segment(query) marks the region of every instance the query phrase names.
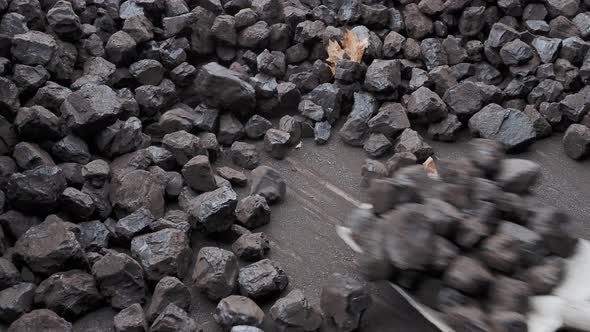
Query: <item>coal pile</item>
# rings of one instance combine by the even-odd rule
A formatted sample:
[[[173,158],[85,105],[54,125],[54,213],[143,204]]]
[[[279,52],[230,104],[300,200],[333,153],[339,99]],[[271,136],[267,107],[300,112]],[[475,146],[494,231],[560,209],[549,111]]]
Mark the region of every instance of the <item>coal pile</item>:
[[[577,243],[573,230],[573,221],[562,211],[536,202],[533,187],[540,181],[540,166],[528,160],[505,158],[502,145],[492,140],[477,139],[472,142],[468,158],[450,161],[435,160],[436,173],[420,164],[396,168],[387,176],[375,177],[369,180],[368,196],[373,208],[355,210],[349,221],[355,240],[364,251],[359,257],[359,270],[370,280],[390,280],[407,289],[425,304],[441,312],[448,323],[459,331],[464,331],[466,326],[477,326],[480,331],[527,331],[526,316],[529,297],[549,294],[561,279],[565,259],[571,255]]]
[[[265,316],[254,300],[279,298],[269,314],[280,330],[314,331],[322,320],[301,291],[285,291],[290,279],[279,263],[267,258],[271,244],[258,228],[271,222],[272,206],[286,199],[286,185],[279,172],[262,164],[264,154],[283,160],[305,138],[322,145],[335,138],[364,149],[372,159],[395,153],[386,164],[370,159],[361,171],[365,180],[387,176],[408,165],[426,160],[435,152],[423,137],[452,142],[463,127],[476,136],[494,140],[510,152],[524,150],[535,140],[563,131],[564,151],[574,160],[590,156],[589,73],[590,3],[574,0],[548,0],[544,2],[463,0],[364,0],[73,0],[0,0],[0,255],[0,321],[17,331],[39,325],[69,331],[74,320],[105,303],[120,311],[113,321],[118,331],[195,331],[187,288],[194,287],[219,305],[215,318],[221,327],[238,331],[255,331]],[[415,205],[405,206],[396,218],[417,217],[416,229],[404,224],[392,238],[407,242],[388,247],[398,269],[404,270],[402,284],[412,285],[416,272],[433,269],[440,274],[450,259],[462,253],[457,270],[467,269],[474,274],[450,276],[447,281],[467,297],[477,295],[493,281],[489,263],[511,278],[524,272],[511,270],[514,260],[526,260],[525,267],[554,271],[561,260],[547,255],[567,256],[570,243],[560,222],[567,217],[551,209],[533,218],[520,198],[538,177],[538,167],[519,160],[504,160],[498,174],[498,161],[472,157],[476,167],[447,167],[458,172],[449,176],[441,166],[442,183],[427,203],[417,185],[404,184],[401,189],[384,179],[373,181],[370,190],[403,191],[398,201],[373,202],[380,215],[403,203],[427,204],[446,219],[434,235]],[[340,312],[337,306],[349,303],[357,290],[366,299],[366,289],[340,280],[326,295],[324,315],[342,330],[355,328],[368,300],[354,312]],[[215,247],[191,248],[190,237],[195,230],[213,238],[221,233],[236,235],[231,251]],[[430,253],[409,239],[434,240],[445,254],[432,269]],[[525,259],[507,249],[523,246],[531,253]],[[467,254],[480,246],[486,249],[477,260]],[[540,289],[551,289],[545,279],[530,282]],[[237,196],[237,187],[250,187],[247,197]],[[419,177],[403,169],[396,176]],[[477,205],[465,188],[477,191]],[[456,215],[469,212],[474,217],[463,220]],[[504,223],[491,218],[500,210]],[[547,252],[536,251],[541,238]]]

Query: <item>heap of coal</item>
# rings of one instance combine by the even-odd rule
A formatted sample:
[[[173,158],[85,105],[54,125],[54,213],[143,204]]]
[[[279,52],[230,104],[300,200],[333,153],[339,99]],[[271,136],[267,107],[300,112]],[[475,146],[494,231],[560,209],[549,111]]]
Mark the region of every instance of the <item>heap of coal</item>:
[[[17,332],[33,325],[71,331],[70,323],[105,303],[120,311],[113,322],[118,331],[191,331],[198,327],[187,313],[192,308],[187,288],[196,287],[220,307],[215,317],[221,326],[260,325],[263,315],[254,300],[279,296],[289,281],[279,263],[266,258],[270,247],[264,233],[247,233],[238,225],[251,229],[270,223],[271,205],[286,198],[285,183],[278,172],[261,164],[263,152],[279,160],[304,138],[323,144],[334,138],[362,148],[373,158],[395,153],[387,165],[371,160],[363,168],[364,177],[374,177],[423,160],[435,153],[422,136],[452,142],[463,127],[474,135],[494,140],[509,152],[525,149],[535,140],[563,131],[564,150],[572,158],[581,159],[590,155],[590,2],[577,0],[0,0],[0,321]],[[508,178],[494,178],[498,185],[512,194],[495,203],[471,205],[461,182],[439,187],[441,197],[453,197],[460,210],[469,209],[475,217],[462,222],[448,221],[449,229],[435,235],[460,234],[459,249],[472,248],[498,227],[534,241],[539,235],[549,243],[549,253],[563,254],[562,223],[564,216],[552,210],[543,211],[533,240],[520,227],[530,216],[515,197],[531,184],[509,173]],[[281,329],[315,330],[319,319],[303,294],[294,290],[278,302],[270,316]],[[359,315],[369,303],[364,300],[357,312],[339,313],[338,307],[366,289],[340,280],[328,291],[323,314],[343,330],[356,329]],[[190,232],[240,234],[230,251],[211,246],[193,253]],[[430,252],[418,252],[410,262],[401,250],[394,259],[399,268],[419,272],[426,268]],[[510,225],[486,220],[486,213],[505,211]],[[471,187],[481,191],[479,201],[494,200],[484,181]],[[491,249],[513,245],[513,240],[499,237],[487,244]],[[421,195],[409,189],[399,203],[415,202]],[[238,197],[235,187],[250,185],[248,197]],[[423,221],[414,231],[432,239]],[[475,294],[483,289],[478,280],[466,294]],[[509,161],[506,170],[521,168],[523,162]],[[306,314],[292,321],[292,306]],[[409,206],[397,218],[414,214],[416,207]],[[472,256],[460,261],[459,267],[474,265]],[[449,205],[434,202],[446,214]],[[560,260],[546,261],[549,271]],[[498,266],[513,266],[497,257]],[[234,327],[234,331],[251,331],[248,327]]]
[[[564,212],[536,201],[532,188],[539,182],[540,166],[528,160],[505,158],[502,146],[493,140],[475,139],[472,144],[468,159],[447,161],[439,160],[435,162],[437,175],[430,175],[422,164],[395,168],[386,176],[376,176],[369,180],[368,196],[373,208],[355,210],[349,221],[355,239],[363,250],[359,258],[360,271],[370,280],[390,280],[407,289],[425,304],[442,312],[447,322],[460,332],[467,326],[477,326],[480,331],[527,331],[526,315],[529,309],[529,297],[549,294],[562,279],[564,259],[572,255],[577,243],[573,229],[573,223]]]

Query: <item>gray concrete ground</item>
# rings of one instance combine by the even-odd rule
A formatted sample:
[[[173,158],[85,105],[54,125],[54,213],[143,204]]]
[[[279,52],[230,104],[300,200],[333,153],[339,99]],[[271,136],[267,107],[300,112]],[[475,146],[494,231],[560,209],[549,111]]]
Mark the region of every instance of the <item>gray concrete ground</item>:
[[[290,277],[289,289],[301,288],[312,303],[318,304],[321,287],[333,273],[348,273],[356,276],[353,252],[343,244],[334,232],[334,226],[343,221],[352,207],[355,200],[361,201],[364,195],[360,186],[360,168],[366,156],[362,149],[346,146],[334,135],[326,146],[318,146],[310,139],[305,140],[301,149],[292,150],[285,161],[272,160],[263,155],[263,163],[272,166],[282,174],[287,183],[287,197],[284,203],[272,207],[271,223],[259,229],[267,234],[271,242],[270,258],[279,262]],[[590,210],[587,203],[590,199],[590,162],[575,162],[564,154],[561,144],[561,135],[557,135],[534,144],[530,151],[516,156],[533,160],[543,165],[543,180],[536,191],[543,202],[564,209],[578,221],[580,237],[590,238],[590,225],[587,220]],[[437,331],[430,324],[422,319],[403,299],[384,283],[373,285],[375,304],[363,319],[361,332],[385,332],[389,331],[422,332]],[[215,306],[200,294],[194,293],[192,313],[204,332],[221,331],[212,318]],[[103,309],[85,316],[75,324],[75,331],[112,331],[112,310]],[[432,143],[439,158],[459,159],[466,150],[468,137],[457,143]],[[209,239],[196,235],[192,240],[195,255],[200,247],[211,245],[220,245],[227,248],[232,244],[222,239]],[[274,299],[262,304],[265,313],[273,303]],[[273,331],[267,318],[263,328],[267,332]],[[247,193],[243,190],[239,192],[241,197]],[[185,280],[190,285],[190,277]],[[325,327],[321,331],[330,331]]]

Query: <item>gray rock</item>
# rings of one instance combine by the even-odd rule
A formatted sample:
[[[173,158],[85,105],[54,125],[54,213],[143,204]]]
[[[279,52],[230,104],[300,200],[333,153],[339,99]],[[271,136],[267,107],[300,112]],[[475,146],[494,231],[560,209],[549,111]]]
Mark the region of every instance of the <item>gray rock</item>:
[[[428,128],[427,135],[430,139],[435,140],[450,142],[455,140],[458,132],[462,125],[458,118],[455,114],[449,114],[446,118],[440,121],[435,123],[431,123]]]
[[[80,270],[71,270],[66,272],[60,272],[52,275],[39,284],[35,291],[35,304],[50,309],[65,318],[73,320],[100,306],[103,299],[97,288],[96,283],[92,275]]]
[[[222,187],[210,192],[207,192],[187,200],[184,205],[182,200],[183,193],[179,198],[180,206],[190,215],[189,219],[193,228],[201,228],[208,232],[221,232],[227,230],[234,223],[234,213],[237,203],[237,195],[230,187]]]
[[[590,155],[590,128],[580,124],[572,124],[567,129],[562,140],[564,150],[569,157],[577,160],[582,159]]]
[[[60,202],[62,206],[62,210],[69,213],[74,216],[85,220],[91,216],[94,212],[95,208],[94,203],[92,199],[89,195],[82,192],[77,189],[71,187],[67,187],[63,192],[60,198]]]
[[[395,138],[405,129],[410,127],[410,123],[406,114],[405,108],[400,103],[386,103],[380,108],[378,113],[368,121],[367,125],[372,133],[381,133],[390,138]]]
[[[33,331],[41,327],[46,331],[73,332],[72,324],[62,318],[52,311],[47,309],[37,309],[23,315],[11,324],[7,331],[12,332],[25,331],[29,330]]]
[[[72,135],[68,135],[63,138],[57,142],[53,145],[51,151],[54,156],[61,160],[65,162],[74,162],[82,164],[85,164],[89,162],[91,157],[87,143],[79,137]]]
[[[509,65],[520,65],[528,61],[533,58],[534,52],[532,48],[527,44],[519,39],[514,40],[509,42],[502,46],[499,53],[502,60],[504,64]]]
[[[251,264],[240,269],[238,279],[240,293],[251,298],[260,298],[278,293],[285,289],[288,284],[289,280],[287,276],[278,263],[268,259],[264,259],[255,263]]]
[[[370,157],[378,158],[389,152],[393,146],[391,142],[384,134],[379,133],[371,134],[363,146],[364,149]]]
[[[111,62],[118,64],[122,64],[131,63],[136,56],[136,42],[130,35],[123,31],[119,31],[110,36],[105,46],[105,51],[108,58]]]
[[[264,317],[264,313],[256,303],[247,297],[235,295],[232,295],[221,300],[217,306],[214,316],[215,321],[219,324],[225,327],[229,327],[239,325],[246,325],[259,326],[262,324]]]
[[[109,87],[105,85],[92,86],[86,85],[79,90],[68,95],[60,108],[63,120],[68,128],[82,137],[88,136],[97,133],[109,125],[115,122],[121,111],[122,107],[121,102],[114,91]]]
[[[102,131],[95,137],[94,141],[97,148],[102,155],[112,158],[134,151],[142,147],[149,145],[151,138],[142,132],[142,123],[137,117],[131,117],[124,122],[119,120]]]
[[[97,220],[89,222],[83,222],[78,224],[78,228],[80,229],[80,236],[79,241],[86,251],[99,251],[104,248],[108,247],[112,234],[108,228],[101,222]]]
[[[23,64],[30,65],[47,65],[57,51],[57,43],[53,36],[44,33],[40,31],[29,31],[25,33],[15,35],[12,40],[12,47],[11,52],[14,58]]]
[[[353,331],[360,326],[360,320],[362,315],[372,302],[368,288],[366,284],[347,276],[335,274],[331,279],[329,284],[324,286],[321,291],[320,306],[326,320],[341,331]]]
[[[259,163],[259,156],[255,146],[248,143],[235,141],[231,146],[230,152],[231,158],[233,163],[240,167],[247,169],[253,169],[257,167]]]
[[[410,117],[426,123],[434,122],[445,118],[447,114],[447,109],[445,104],[441,98],[436,93],[425,87],[421,87],[410,95],[407,104],[407,112]]]
[[[288,151],[290,136],[290,134],[281,130],[275,129],[268,129],[264,137],[264,148],[270,155],[276,159],[284,159]]]
[[[239,237],[232,245],[232,251],[240,258],[249,261],[256,261],[264,258],[270,249],[269,241],[264,234],[265,233],[259,232],[261,233],[251,233],[245,234]]]
[[[289,145],[296,145],[301,140],[302,134],[301,122],[296,120],[295,118],[289,115],[286,115],[280,118],[279,125],[280,130],[289,134]]]
[[[143,268],[146,278],[151,281],[156,281],[167,275],[182,277],[186,271],[190,257],[190,248],[188,244],[188,236],[183,232],[176,229],[164,229],[159,231],[136,237],[131,241],[131,253],[139,262]]]
[[[0,258],[0,288],[3,289],[13,286],[20,282],[21,277],[19,272],[12,262],[4,258]]]
[[[284,297],[280,299],[271,307],[270,312],[271,317],[277,324],[279,331],[290,331],[294,329],[302,331],[315,331],[320,327],[322,320],[320,312],[309,303],[301,290],[296,289],[292,291]]]
[[[0,319],[4,322],[11,323],[17,319],[22,315],[29,312],[33,309],[33,304],[35,293],[35,285],[31,283],[26,283],[22,282],[0,291]]]
[[[168,276],[163,278],[156,284],[150,305],[146,310],[146,314],[145,315],[148,322],[153,322],[161,312],[165,310],[167,306],[171,303],[186,311],[189,310],[191,302],[190,290],[178,279],[174,277]]]
[[[513,151],[525,148],[532,143],[536,135],[532,122],[527,115],[519,111],[512,109],[505,109],[496,104],[490,104],[472,116],[469,122],[469,128],[473,135],[489,139],[493,139],[503,144],[506,150]]]
[[[219,143],[226,146],[230,146],[233,142],[241,139],[244,135],[244,127],[239,120],[232,115],[227,113],[221,115],[220,120],[220,125],[218,135],[217,135]]]
[[[401,78],[400,65],[399,61],[393,60],[374,60],[368,68],[365,76],[364,87],[369,91],[380,93],[393,93],[401,83]]]
[[[259,194],[255,194],[244,198],[238,202],[235,213],[238,221],[241,225],[249,229],[252,229],[270,223],[270,209],[265,198]]]
[[[425,37],[433,31],[433,24],[431,19],[425,15],[420,12],[418,5],[413,3],[406,5],[402,11],[403,17],[405,24],[406,30],[409,37],[419,40],[423,39]]]
[[[151,228],[151,224],[156,220],[149,210],[145,208],[141,208],[130,214],[125,217],[118,220],[115,226],[115,233],[118,239],[128,243],[135,237],[142,234],[149,232]]]
[[[227,15],[220,15],[216,17],[211,27],[211,31],[213,35],[219,40],[224,43],[228,45],[234,45],[237,43],[236,20],[233,16]]]
[[[404,152],[409,152],[415,155],[419,162],[423,161],[433,154],[433,150],[431,146],[426,143],[423,139],[417,132],[413,130],[408,128],[403,131],[399,137],[394,147],[394,151],[397,153]]]
[[[191,332],[197,330],[197,324],[193,318],[189,316],[186,311],[171,303],[162,311],[151,326],[149,331],[156,332],[176,331],[181,332]]]
[[[255,105],[255,92],[251,85],[240,78],[239,74],[216,63],[212,62],[202,67],[195,82],[198,82],[197,87],[197,92],[201,94],[205,102],[211,106],[218,108],[236,112],[244,110],[247,111],[253,109]]]
[[[206,294],[209,299],[213,301],[221,299],[230,295],[237,289],[237,281],[239,268],[237,257],[231,252],[223,249],[212,247],[204,247],[200,249],[194,268],[192,276],[193,285],[202,292]]]
[[[282,201],[286,194],[286,183],[279,173],[274,169],[267,166],[259,166],[250,173],[250,195],[258,194],[265,198],[268,203],[271,204]]]
[[[143,274],[143,270],[140,264],[129,256],[122,253],[109,252],[96,262],[92,267],[92,274],[98,284],[101,294],[109,300],[112,307],[116,309],[124,309],[135,303],[144,303],[146,299],[146,288]]]
[[[239,171],[233,169],[229,167],[219,167],[221,168],[217,168],[217,171],[218,175],[227,180],[233,185],[235,185],[241,187],[246,185],[247,183],[247,178],[245,174]]]
[[[15,244],[15,251],[24,261],[33,272],[43,275],[48,275],[67,268],[86,268],[88,264],[85,258],[83,249],[77,240],[75,234],[71,232],[61,220],[57,218],[47,218],[47,220],[40,224],[30,228],[19,238]]]
[[[170,151],[175,158],[178,165],[183,166],[194,157],[198,155],[208,155],[207,150],[201,145],[198,137],[183,130],[164,135],[161,146]]]
[[[244,130],[247,137],[253,139],[257,139],[262,138],[268,129],[272,128],[272,123],[265,118],[259,115],[254,115],[249,118],[244,127]]]
[[[140,170],[132,170],[117,178],[111,185],[110,199],[115,213],[118,217],[123,217],[143,207],[147,209],[157,218],[163,216],[164,210],[164,203],[165,185],[154,175],[148,171]]]
[[[114,323],[115,331],[120,332],[144,332],[148,331],[148,327],[146,319],[144,314],[143,309],[139,303],[136,303],[122,310],[114,316]]]
[[[14,146],[13,158],[14,158],[18,166],[24,169],[28,170],[32,170],[36,168],[41,166],[48,167],[55,166],[54,162],[50,155],[37,144],[24,142],[20,142]]]
[[[422,58],[428,70],[431,70],[436,67],[446,65],[448,64],[448,58],[445,50],[442,43],[439,39],[433,38],[428,38],[421,41],[420,45]]]
[[[326,121],[321,121],[323,122],[316,122],[314,126],[314,140],[317,144],[322,145],[326,143],[329,139],[331,135],[331,125],[330,123]]]
[[[217,186],[208,156],[201,155],[193,158],[184,165],[182,169],[182,173],[184,180],[190,188],[198,192],[204,192],[214,190]]]

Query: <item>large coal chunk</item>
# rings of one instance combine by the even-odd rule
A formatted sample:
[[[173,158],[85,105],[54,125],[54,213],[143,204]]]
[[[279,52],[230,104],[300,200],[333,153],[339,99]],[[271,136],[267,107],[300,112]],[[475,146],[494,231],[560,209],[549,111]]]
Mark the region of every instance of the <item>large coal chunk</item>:
[[[142,124],[140,120],[134,116],[124,121],[116,121],[115,123],[101,131],[94,139],[95,144],[101,154],[110,158],[116,157],[136,150],[150,144],[150,137],[142,133]]]
[[[533,142],[536,136],[534,127],[530,119],[527,115],[520,111],[512,109],[506,109],[496,104],[490,104],[482,109],[470,118],[469,123],[469,128],[473,135],[488,139],[492,139],[502,143],[507,151],[515,151],[525,148]]]
[[[25,314],[11,324],[7,331],[11,332],[30,331],[40,331],[73,332],[72,324],[62,318],[52,311],[47,309],[37,309]]]
[[[30,65],[47,65],[52,59],[57,50],[58,46],[54,37],[40,31],[30,31],[23,34],[14,35],[12,42],[12,48],[11,52],[13,57],[23,64]]]
[[[147,209],[157,218],[163,217],[164,211],[164,202],[165,187],[157,177],[148,171],[140,170],[136,170],[126,173],[111,183],[111,188],[110,199],[114,210],[118,217],[123,217],[143,207]]]
[[[320,326],[322,321],[320,312],[309,303],[301,290],[296,289],[292,291],[286,296],[280,299],[271,307],[270,312],[271,317],[276,323],[279,331],[290,331],[294,330],[307,331],[316,331]]]
[[[235,295],[232,295],[221,300],[216,309],[214,316],[215,321],[219,324],[225,327],[229,327],[239,325],[246,325],[259,326],[262,324],[264,317],[264,313],[256,303],[247,297]]]
[[[232,294],[237,288],[237,281],[239,268],[237,258],[232,252],[222,249],[214,247],[205,247],[200,249],[195,265],[192,276],[193,284],[211,300],[219,300]]]
[[[121,253],[109,252],[95,263],[92,267],[92,274],[98,284],[101,294],[109,300],[112,307],[116,309],[124,309],[135,303],[144,303],[146,299],[146,287],[143,274],[143,270],[140,264],[128,255]]]
[[[142,234],[149,232],[152,224],[155,220],[155,218],[149,210],[145,208],[140,208],[134,212],[118,220],[115,225],[114,229],[117,239],[128,243],[135,237]]]
[[[369,120],[367,124],[371,133],[382,133],[389,138],[397,137],[403,130],[410,127],[410,123],[404,107],[398,103],[387,103],[380,107],[379,112]]]
[[[69,230],[67,225],[59,219],[50,217],[40,224],[29,229],[19,238],[15,244],[15,251],[18,256],[22,258],[29,268],[34,272],[43,275],[48,275],[71,268],[88,268],[88,263],[84,255],[84,252],[74,233]]]
[[[232,251],[240,258],[249,261],[256,261],[262,259],[268,252],[270,250],[269,241],[264,234],[265,233],[259,232],[261,233],[248,233],[244,234],[237,239],[232,245]]]
[[[447,109],[445,104],[441,98],[433,91],[425,87],[421,87],[410,95],[407,104],[408,115],[413,119],[428,123],[437,121],[445,118],[447,114]]]
[[[392,93],[401,83],[401,74],[399,61],[393,60],[374,60],[368,68],[365,77],[364,85],[367,90],[379,93]]]
[[[75,41],[82,36],[82,32],[80,18],[75,13],[71,3],[67,1],[62,0],[55,3],[51,9],[47,13],[47,18],[49,25],[56,34],[62,39]]]
[[[350,332],[356,330],[360,325],[361,318],[366,309],[371,305],[371,296],[369,292],[368,286],[364,283],[354,279],[352,277],[335,274],[327,285],[322,288],[320,301],[321,309],[324,314],[325,319],[336,327],[340,331],[345,331]]]
[[[53,166],[42,166],[35,169],[13,174],[9,179],[7,186],[6,193],[7,199],[15,209],[43,214],[53,212],[57,208],[62,192],[67,188],[67,182],[63,173],[59,167]]]
[[[230,228],[234,221],[234,213],[237,203],[237,195],[231,187],[224,186],[213,191],[204,193],[195,197],[187,197],[183,203],[182,193],[179,199],[181,207],[189,214],[189,219],[193,228],[203,229],[207,232],[221,232]]]
[[[142,308],[140,304],[136,303],[120,311],[114,318],[114,327],[117,332],[144,332],[148,331],[148,327],[144,313]]]
[[[402,132],[397,141],[394,147],[395,153],[404,153],[409,152],[416,156],[418,162],[423,162],[430,156],[434,153],[432,148],[415,130],[408,128]]]
[[[109,87],[105,85],[85,85],[79,90],[68,95],[60,108],[62,116],[67,128],[81,136],[87,136],[95,134],[116,121],[122,110],[122,104],[116,93]]]
[[[180,130],[172,133],[166,134],[162,140],[162,146],[169,151],[170,151],[175,158],[177,163],[182,166],[195,156],[198,155],[208,155],[207,150],[201,145],[200,138],[184,130]]]
[[[187,235],[182,231],[175,229],[164,229],[159,231],[136,237],[131,241],[131,253],[141,264],[145,273],[146,278],[151,281],[156,281],[167,275],[184,277],[188,264],[187,260],[190,259],[190,250]]]
[[[235,112],[248,111],[254,108],[256,100],[254,88],[248,83],[242,80],[239,74],[216,63],[210,63],[202,67],[195,81],[197,85],[197,90],[209,105],[222,109],[226,109]]]
[[[148,322],[153,322],[162,311],[171,303],[175,305],[183,310],[187,311],[190,309],[191,299],[190,292],[187,286],[183,284],[180,280],[175,277],[168,276],[163,278],[156,284],[152,298],[149,306],[146,310],[146,317]]]
[[[60,272],[52,275],[48,278],[41,282],[35,291],[35,302],[37,306],[44,307],[52,310],[61,316],[71,320],[75,319],[99,306],[103,299],[97,288],[95,280],[93,276],[81,270],[71,270],[66,272]]]
[[[105,224],[98,220],[94,220],[94,221],[79,223],[78,226],[80,229],[81,234],[80,235],[79,241],[86,251],[99,251],[102,249],[107,247],[112,236],[112,234]]]
[[[35,285],[31,283],[25,283],[23,282],[0,291],[0,320],[7,323],[11,323],[17,319],[22,315],[32,310],[35,293]]]
[[[261,298],[279,293],[289,284],[289,278],[277,262],[267,259],[265,259],[258,262],[251,264],[240,269],[238,279],[240,293],[251,298]]]
[[[246,169],[253,169],[257,167],[259,163],[259,156],[255,146],[251,144],[243,142],[239,142],[235,141],[231,146],[230,152],[232,161],[236,165]]]
[[[182,172],[184,180],[190,188],[199,192],[205,192],[213,190],[217,188],[217,184],[215,180],[208,156],[201,155],[193,158],[186,163],[182,168]]]
[[[24,140],[34,141],[34,142],[46,140],[56,140],[61,136],[59,118],[45,108],[39,105],[28,108],[21,108],[19,111],[15,120],[15,125],[18,131],[20,138]]]
[[[286,195],[286,183],[279,173],[274,169],[267,166],[259,166],[250,173],[250,195],[258,194],[265,198],[268,203],[272,204],[276,202],[280,202]]]
[[[4,258],[0,258],[0,289],[4,289],[8,287],[12,286],[18,283],[21,278],[19,272],[14,264],[10,261]]]
[[[155,332],[165,332],[170,331],[187,332],[191,332],[197,330],[197,325],[194,319],[188,315],[186,311],[171,303],[164,309],[156,319],[150,328],[150,331]]]
[[[590,128],[580,124],[573,124],[568,127],[565,133],[562,140],[563,147],[565,152],[570,158],[578,160],[585,158],[590,155]]]
[[[238,202],[235,213],[238,221],[241,225],[249,229],[252,229],[270,223],[270,215],[271,211],[264,196],[257,194],[255,195],[247,196]]]

